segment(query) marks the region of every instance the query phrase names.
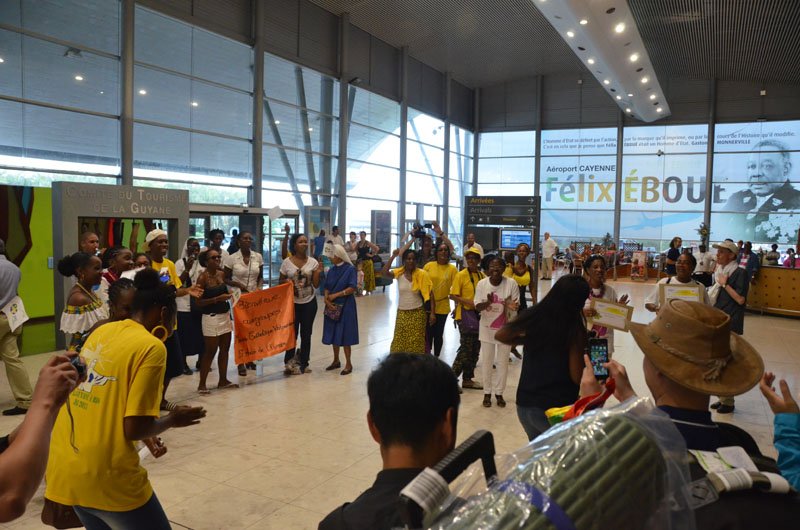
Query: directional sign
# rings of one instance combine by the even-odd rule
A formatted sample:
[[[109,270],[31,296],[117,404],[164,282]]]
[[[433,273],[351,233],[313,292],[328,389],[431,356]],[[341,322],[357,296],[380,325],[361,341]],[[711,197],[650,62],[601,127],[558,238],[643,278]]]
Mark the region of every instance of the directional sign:
[[[535,227],[539,223],[540,203],[540,198],[533,196],[510,197],[504,196],[497,197],[487,196],[465,196],[465,224],[476,226],[516,226]]]

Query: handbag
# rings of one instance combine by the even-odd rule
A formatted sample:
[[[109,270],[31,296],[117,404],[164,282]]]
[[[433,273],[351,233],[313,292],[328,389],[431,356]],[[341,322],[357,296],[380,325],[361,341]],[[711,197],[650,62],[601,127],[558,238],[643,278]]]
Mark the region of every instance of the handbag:
[[[340,321],[342,314],[342,305],[337,304],[333,304],[333,306],[325,306],[324,312],[324,316],[335,322]]]
[[[469,310],[462,307],[461,314],[461,333],[471,333],[475,334],[479,332],[479,314],[474,310]]]
[[[45,498],[43,508],[41,514],[41,521],[47,525],[59,529],[80,528],[84,525],[78,517],[72,506],[64,505],[56,502],[49,499]]]

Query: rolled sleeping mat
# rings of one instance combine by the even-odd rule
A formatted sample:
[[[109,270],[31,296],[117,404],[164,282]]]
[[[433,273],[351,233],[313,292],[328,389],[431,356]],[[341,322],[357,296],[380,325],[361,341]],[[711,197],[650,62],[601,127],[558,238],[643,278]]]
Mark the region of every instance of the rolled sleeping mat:
[[[457,509],[445,513],[429,528],[455,530],[459,529],[602,530],[613,528],[647,528],[649,520],[663,504],[667,489],[667,467],[659,446],[643,426],[623,414],[580,423],[547,438],[528,460],[518,464],[504,480],[496,482],[490,489],[469,499]]]

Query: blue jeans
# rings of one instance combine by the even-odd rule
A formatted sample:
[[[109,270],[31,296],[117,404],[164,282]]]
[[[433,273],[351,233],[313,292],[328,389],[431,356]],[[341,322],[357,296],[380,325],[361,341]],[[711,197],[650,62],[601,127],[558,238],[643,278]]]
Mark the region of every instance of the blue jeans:
[[[517,412],[518,418],[524,429],[528,437],[530,442],[551,427],[546,417],[544,409],[533,407],[524,407],[517,404]]]
[[[151,530],[171,530],[171,526],[163,509],[154,492],[149,500],[142,506],[133,510],[122,512],[113,512],[78,506],[74,506],[74,510],[87,530],[138,530],[144,528]]]

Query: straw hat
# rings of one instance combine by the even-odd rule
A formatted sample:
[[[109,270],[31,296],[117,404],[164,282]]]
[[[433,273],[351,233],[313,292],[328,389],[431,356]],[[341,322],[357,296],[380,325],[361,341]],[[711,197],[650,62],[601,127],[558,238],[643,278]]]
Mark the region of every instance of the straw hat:
[[[724,249],[729,251],[736,256],[739,252],[739,248],[734,242],[730,241],[724,241],[724,242],[713,244],[712,247],[718,249]]]
[[[630,330],[642,351],[661,373],[679,385],[703,394],[722,396],[734,396],[744,393],[756,385],[764,371],[763,360],[757,351],[739,335],[730,332],[730,317],[722,311],[702,303],[673,299],[664,304],[653,321],[648,324],[631,323]]]

